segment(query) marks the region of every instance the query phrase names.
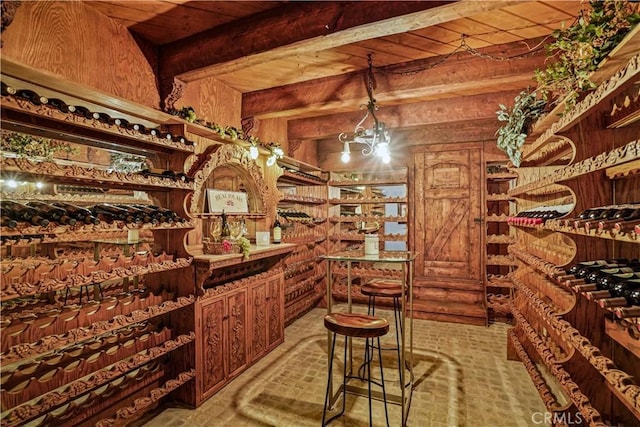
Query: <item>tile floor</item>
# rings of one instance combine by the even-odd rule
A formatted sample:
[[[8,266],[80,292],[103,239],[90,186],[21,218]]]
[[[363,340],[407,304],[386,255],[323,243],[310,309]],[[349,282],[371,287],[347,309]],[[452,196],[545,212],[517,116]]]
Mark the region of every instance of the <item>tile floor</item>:
[[[506,333],[509,325],[495,324],[489,328],[419,320],[414,320],[414,377],[416,383],[410,410],[408,425],[419,427],[501,427],[539,426],[545,407],[521,363],[506,360]],[[286,329],[285,342],[230,383],[196,410],[174,407],[165,407],[146,419],[142,424],[146,427],[227,427],[260,426],[297,427],[321,425],[327,367],[327,335],[323,325],[324,309],[314,309]],[[369,425],[367,397],[347,396],[346,415],[332,422],[332,426],[360,427]],[[390,388],[387,392],[400,392],[395,352],[385,351],[383,355],[385,379]],[[383,403],[373,400],[374,425],[385,425]],[[390,426],[400,426],[400,406],[392,404],[388,405]],[[363,339],[354,342],[354,357],[362,359]],[[390,334],[384,337],[383,347],[395,342],[392,325]],[[339,382],[342,371],[340,361],[334,367],[335,381]],[[337,350],[342,358],[341,344]],[[392,317],[390,312],[379,312]]]

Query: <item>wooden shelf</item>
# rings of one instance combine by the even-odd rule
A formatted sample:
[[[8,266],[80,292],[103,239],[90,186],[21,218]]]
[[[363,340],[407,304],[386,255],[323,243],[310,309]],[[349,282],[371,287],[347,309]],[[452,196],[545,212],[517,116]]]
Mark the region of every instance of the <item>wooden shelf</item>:
[[[334,199],[336,198],[329,199],[329,203],[335,205],[350,205],[373,204],[401,203],[407,203],[407,197],[387,197],[385,198],[377,198],[373,199],[367,198],[354,199],[356,198],[340,199]]]
[[[51,223],[45,227],[35,226],[28,223],[19,222],[17,228],[13,229],[6,227],[0,227],[0,233],[3,237],[42,236],[38,239],[38,243],[54,243],[78,241],[91,241],[96,239],[96,233],[100,235],[107,234],[125,232],[129,230],[169,230],[190,229],[194,227],[194,224],[190,222],[174,223],[163,223],[155,225],[148,223],[138,225],[126,223],[123,221],[115,221],[112,223],[101,223],[97,225],[78,225],[70,226]]]
[[[613,240],[623,242],[636,243],[640,243],[640,236],[632,231],[624,233],[618,233],[615,229],[611,229],[600,231],[594,228],[586,232],[584,228],[576,229],[572,227],[564,226],[560,226],[558,222],[554,220],[549,220],[544,226],[540,226],[539,229],[562,232],[568,234],[591,237],[600,239]]]
[[[573,165],[561,168],[541,179],[509,190],[508,195],[515,196],[542,189],[547,186],[554,185],[557,183],[580,177],[601,170],[605,170],[614,166],[622,165],[640,158],[640,140],[636,140],[618,148],[594,157],[584,160]]]
[[[564,110],[564,105],[561,101],[552,111],[538,121],[533,128],[532,135],[540,135],[533,144],[526,147],[522,156],[522,160],[527,160],[538,150],[545,145],[548,140],[555,135],[571,127],[593,111],[595,107],[627,82],[634,78],[640,70],[640,55],[636,52],[640,51],[640,28],[635,26],[600,65],[598,70],[591,76],[591,80],[599,86],[596,90],[588,95],[572,109],[569,113],[559,116]]]
[[[277,184],[279,185],[284,184],[306,186],[304,185],[316,186],[321,185],[325,185],[327,181],[319,177],[313,178],[309,177],[314,175],[298,173],[294,171],[284,169],[282,175],[278,179]]]

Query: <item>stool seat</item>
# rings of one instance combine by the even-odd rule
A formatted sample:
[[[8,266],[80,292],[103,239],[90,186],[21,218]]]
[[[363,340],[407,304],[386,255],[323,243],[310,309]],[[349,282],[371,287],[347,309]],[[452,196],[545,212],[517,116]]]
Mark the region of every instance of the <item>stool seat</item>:
[[[388,320],[374,316],[357,313],[332,313],[326,315],[324,319],[324,325],[330,331],[341,335],[353,337],[371,338],[383,336],[389,331],[389,325]]]
[[[373,281],[366,284],[361,287],[361,293],[364,295],[371,296],[400,298],[402,295],[402,282],[398,281],[389,281],[380,280],[376,281]]]

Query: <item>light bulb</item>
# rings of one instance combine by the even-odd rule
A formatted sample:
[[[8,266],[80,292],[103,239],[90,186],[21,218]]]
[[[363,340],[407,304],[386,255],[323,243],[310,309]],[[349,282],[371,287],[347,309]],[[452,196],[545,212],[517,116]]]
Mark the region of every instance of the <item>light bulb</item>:
[[[274,155],[272,155],[268,157],[266,163],[267,166],[271,166],[275,164],[276,160],[276,156]]]
[[[348,163],[350,160],[350,153],[348,152],[342,152],[341,159],[343,163]]]
[[[7,185],[12,188],[17,188],[18,184],[15,180],[12,179],[7,181]]]
[[[37,182],[36,181],[35,186],[37,189],[42,189],[44,185],[42,182]]]
[[[251,145],[249,149],[249,155],[252,160],[256,160],[259,156],[259,151],[256,145]]]
[[[389,144],[385,142],[381,142],[377,144],[376,149],[376,155],[383,159],[383,160],[390,157]],[[389,161],[385,161],[386,164]]]
[[[387,164],[391,162],[389,161],[391,160],[390,155],[385,155],[387,156],[383,156],[382,159],[383,163]]]

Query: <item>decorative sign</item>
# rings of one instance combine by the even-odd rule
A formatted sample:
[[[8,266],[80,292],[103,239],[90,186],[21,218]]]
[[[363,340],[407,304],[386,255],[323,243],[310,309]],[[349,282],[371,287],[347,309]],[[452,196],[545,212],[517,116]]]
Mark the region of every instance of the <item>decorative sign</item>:
[[[248,213],[247,193],[243,192],[239,192],[211,189],[207,189],[208,208],[210,213],[220,213],[224,210],[227,213]]]

